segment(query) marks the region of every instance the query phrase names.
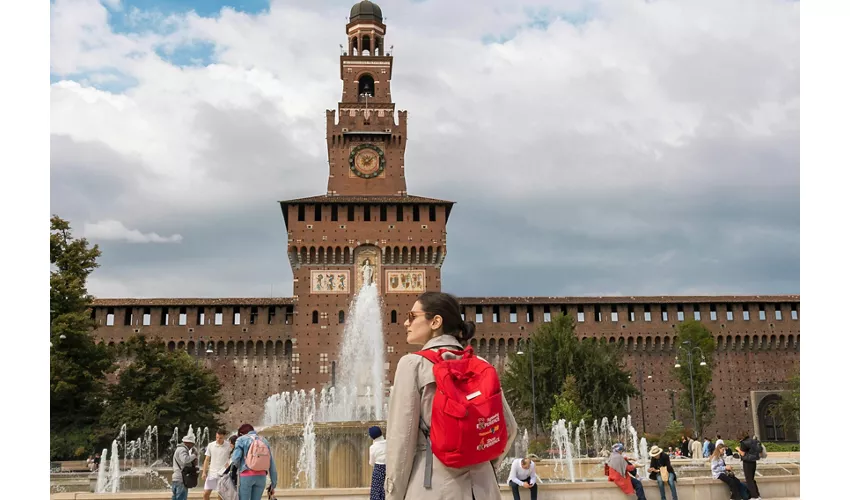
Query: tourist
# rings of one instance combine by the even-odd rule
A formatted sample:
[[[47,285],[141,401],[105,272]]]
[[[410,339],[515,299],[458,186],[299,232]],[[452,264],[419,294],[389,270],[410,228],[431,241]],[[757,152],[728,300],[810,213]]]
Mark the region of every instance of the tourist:
[[[715,443],[715,448],[720,445],[725,445],[725,443],[720,434],[718,433],[716,437],[717,437],[717,439]]]
[[[735,476],[732,471],[732,467],[725,464],[725,444],[721,443],[715,447],[714,451],[710,457],[712,474],[714,479],[718,479],[726,483],[730,490],[731,496],[731,500],[742,500],[741,491],[741,483]]]
[[[653,445],[649,453],[651,458],[648,471],[650,472],[649,478],[656,480],[660,493],[661,500],[666,500],[665,489],[665,483],[669,484],[672,496],[672,500],[678,500],[676,485],[676,475],[670,461],[670,458],[660,447]]]
[[[750,437],[748,432],[744,431],[739,434],[740,444],[737,451],[741,459],[746,484],[751,500],[760,500],[760,492],[755,477],[757,462],[761,456],[762,446],[756,437]]]
[[[637,495],[637,500],[646,500],[643,488],[640,480],[634,477],[630,472],[635,471],[635,466],[630,463],[624,455],[624,445],[621,443],[616,443],[612,448],[611,454],[605,466],[605,473],[608,477],[608,480],[613,482],[627,495]]]
[[[537,485],[539,478],[536,474],[535,465],[529,456],[525,458],[518,458],[513,460],[508,480],[508,483],[512,491],[514,500],[520,500],[520,495],[519,488],[522,487],[530,490],[530,496],[531,500],[536,500],[537,496]]]
[[[686,458],[689,456],[690,444],[688,438],[684,435],[682,435],[682,436],[679,449],[681,450],[681,456]]]
[[[206,449],[204,462],[202,470],[201,480],[204,484],[204,500],[209,500],[213,490],[217,490],[218,481],[228,464],[232,448],[229,442],[225,441],[227,431],[223,429],[216,430],[216,437],[215,441],[209,443]]]
[[[190,434],[182,438],[182,443],[177,446],[173,455],[172,494],[172,500],[187,500],[188,496],[188,488],[194,487],[197,482],[197,470],[198,460],[197,451],[194,447],[195,441],[194,435]],[[188,482],[193,480],[195,484]]]
[[[89,455],[86,462],[88,470],[93,473],[95,469],[94,459],[94,455]]]
[[[100,470],[99,469],[99,468],[101,461],[101,453],[97,452],[98,453],[95,453],[93,461],[94,465],[94,471]]]
[[[698,439],[692,439],[690,443],[691,459],[698,459],[703,457],[703,446]]]
[[[708,458],[714,453],[715,449],[715,443],[707,438],[706,439],[708,442],[706,458]]]
[[[277,481],[277,473],[274,458],[271,454],[271,448],[267,439],[259,436],[251,425],[246,423],[238,428],[238,437],[231,458],[231,462],[238,467],[239,479],[239,500],[260,500],[266,484],[266,477],[270,478],[269,499],[273,496]]]
[[[386,478],[386,440],[380,428],[376,426],[371,426],[368,431],[373,443],[370,447],[370,458],[369,463],[373,468],[370,492],[370,500],[385,500],[384,487],[384,482]]]
[[[504,450],[496,459],[460,468],[446,466],[430,452],[431,441],[426,433],[430,433],[432,422],[432,405],[436,392],[434,364],[422,355],[408,353],[399,360],[390,399],[387,426],[387,477],[385,483],[386,498],[390,500],[436,500],[445,498],[470,500],[474,497],[480,500],[500,498],[499,484],[493,469],[507,456],[517,431],[517,425],[503,393],[501,399],[503,422],[499,423],[499,433],[507,436],[505,442],[492,445]],[[424,345],[423,349],[435,351],[442,348],[457,351],[475,334],[475,324],[462,318],[459,304],[454,296],[439,292],[426,292],[421,295],[408,313],[405,324],[407,344]],[[442,360],[455,359],[460,357],[450,352],[443,352]]]

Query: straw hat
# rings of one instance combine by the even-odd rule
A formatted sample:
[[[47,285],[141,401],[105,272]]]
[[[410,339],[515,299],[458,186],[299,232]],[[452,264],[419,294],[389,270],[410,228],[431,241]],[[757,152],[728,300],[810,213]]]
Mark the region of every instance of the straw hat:
[[[663,450],[656,445],[653,445],[649,452],[650,456],[654,458],[659,456],[663,451]]]

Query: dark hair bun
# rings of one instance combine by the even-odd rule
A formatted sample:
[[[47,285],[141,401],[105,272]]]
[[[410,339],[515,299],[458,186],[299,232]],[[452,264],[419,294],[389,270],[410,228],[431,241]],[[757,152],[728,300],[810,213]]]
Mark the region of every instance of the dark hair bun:
[[[476,324],[470,321],[466,321],[462,323],[460,331],[457,336],[460,341],[465,342],[473,338],[476,330]]]

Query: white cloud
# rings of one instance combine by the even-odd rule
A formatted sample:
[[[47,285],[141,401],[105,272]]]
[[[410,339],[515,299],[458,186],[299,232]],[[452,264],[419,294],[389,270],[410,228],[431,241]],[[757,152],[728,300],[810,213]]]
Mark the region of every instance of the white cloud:
[[[84,227],[84,233],[85,237],[95,240],[120,241],[126,241],[130,243],[180,243],[184,238],[179,234],[174,234],[170,236],[164,237],[154,232],[144,233],[138,230],[125,227],[120,221],[112,220],[105,220],[92,224],[86,223]]]

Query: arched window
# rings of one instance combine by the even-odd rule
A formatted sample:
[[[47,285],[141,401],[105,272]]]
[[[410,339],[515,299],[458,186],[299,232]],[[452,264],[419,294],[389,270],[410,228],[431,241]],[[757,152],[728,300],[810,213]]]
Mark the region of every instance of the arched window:
[[[338,314],[338,316],[339,324],[343,324],[345,321],[345,312],[342,310],[340,310]]]
[[[397,312],[396,310],[392,310],[391,313],[390,323],[395,324],[398,322],[397,316]]]
[[[318,311],[314,310],[312,313],[312,323],[314,324],[318,324],[319,320],[319,315]]]
[[[375,88],[374,79],[371,75],[365,74],[360,76],[358,83],[358,97],[365,94],[370,97],[374,97],[374,90]],[[364,39],[364,47],[366,46],[366,42]]]

